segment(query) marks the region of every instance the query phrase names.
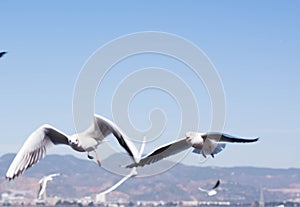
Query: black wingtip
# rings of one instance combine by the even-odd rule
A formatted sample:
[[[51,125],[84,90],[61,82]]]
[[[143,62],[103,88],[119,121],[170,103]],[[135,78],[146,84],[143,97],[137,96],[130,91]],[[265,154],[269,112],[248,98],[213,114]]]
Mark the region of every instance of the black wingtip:
[[[214,189],[218,188],[220,184],[220,179],[219,179],[213,188]]]
[[[247,143],[257,142],[259,140],[259,136],[258,138],[249,139],[245,139],[245,143],[246,143],[249,142]]]
[[[1,57],[7,53],[6,51],[2,51],[4,52],[0,52],[0,57]]]
[[[251,139],[252,142],[255,142],[259,140],[261,138],[259,137]]]
[[[9,182],[13,180],[13,178],[5,176],[5,179],[9,181]]]

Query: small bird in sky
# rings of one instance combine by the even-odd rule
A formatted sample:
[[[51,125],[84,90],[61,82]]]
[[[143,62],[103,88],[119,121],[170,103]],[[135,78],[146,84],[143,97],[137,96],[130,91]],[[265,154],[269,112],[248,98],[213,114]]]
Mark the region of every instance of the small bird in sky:
[[[218,188],[220,184],[220,180],[218,180],[214,186],[210,189],[208,190],[209,189],[204,189],[199,187],[198,190],[203,191],[201,192],[206,192],[208,196],[212,196],[217,194],[216,188],[217,189]]]

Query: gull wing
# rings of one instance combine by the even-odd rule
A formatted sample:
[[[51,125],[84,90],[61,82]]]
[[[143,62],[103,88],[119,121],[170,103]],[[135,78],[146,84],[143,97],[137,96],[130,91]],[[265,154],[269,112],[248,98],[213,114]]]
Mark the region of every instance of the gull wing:
[[[53,127],[49,125],[43,125],[33,132],[27,139],[15,157],[8,169],[6,176],[7,179],[11,180],[23,173],[26,169],[30,168],[33,164],[37,163],[41,158],[45,156],[46,150],[52,144],[58,145],[56,144],[64,144],[68,145],[68,139],[66,135]]]
[[[52,178],[58,176],[62,175],[59,173],[55,173],[48,175],[48,176]]]
[[[200,191],[208,193],[210,191],[205,189],[204,189],[200,187],[198,187],[198,191],[199,189]]]
[[[219,179],[211,190],[204,189],[200,187],[198,187],[198,191],[199,190],[203,192],[205,192],[210,196],[212,196],[218,193],[214,190],[220,185],[220,181]]]
[[[132,168],[131,172],[127,175],[124,177],[118,182],[114,185],[108,189],[100,193],[100,195],[104,195],[108,193],[113,191],[114,190],[118,187],[128,179],[132,177],[137,175],[136,168]]]
[[[218,187],[220,184],[220,180],[218,180],[212,189],[213,190],[217,188],[218,188]]]
[[[131,170],[131,172],[120,180],[120,181],[108,189],[100,193],[100,195],[104,195],[114,190],[118,187],[128,179],[137,175],[138,174],[136,168],[137,167],[133,167]],[[143,140],[142,144],[141,144],[139,152],[139,156],[137,160],[139,161],[141,158],[141,156],[144,150],[146,139],[146,137],[144,137]]]
[[[129,168],[141,166],[148,165],[152,163],[158,162],[158,161],[173,155],[181,152],[191,147],[192,146],[191,144],[187,142],[185,138],[177,140],[176,140],[160,147],[156,149],[141,159],[140,162],[130,164],[125,167]]]
[[[41,199],[41,197],[44,192],[45,188],[43,182],[39,182],[40,186],[39,185],[39,190],[37,194],[37,198],[40,199]]]
[[[247,143],[254,142],[258,141],[259,138],[249,139],[242,138],[226,134],[222,133],[214,132],[208,132],[210,133],[206,133],[203,135],[202,136],[204,140],[208,139],[216,141],[225,142],[230,142],[243,143]]]
[[[135,161],[139,156],[139,154],[137,149],[133,142],[129,139],[126,135],[116,124],[104,117],[96,114],[94,116],[94,121],[92,124],[84,133],[87,137],[92,137],[98,140],[98,141],[102,141],[103,139],[104,138],[110,134],[113,134],[117,139],[119,143],[128,153]]]
[[[53,173],[55,174],[51,174],[40,179],[39,184],[40,184],[40,188],[39,189],[37,198],[40,199],[41,199],[43,193],[44,193],[47,186],[47,182],[53,180],[53,177],[59,176],[62,174],[58,173]]]

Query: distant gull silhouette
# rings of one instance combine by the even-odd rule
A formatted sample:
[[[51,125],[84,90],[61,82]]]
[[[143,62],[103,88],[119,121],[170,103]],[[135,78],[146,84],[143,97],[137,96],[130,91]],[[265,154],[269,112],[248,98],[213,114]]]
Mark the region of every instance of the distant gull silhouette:
[[[220,152],[225,148],[225,144],[219,142],[228,142],[245,143],[256,142],[259,138],[251,139],[247,139],[236,137],[222,133],[214,132],[205,133],[191,132],[187,132],[185,138],[176,140],[160,147],[156,149],[144,157],[138,162],[133,163],[126,166],[128,168],[129,168],[147,165],[154,163],[165,158],[181,152],[188,149],[192,147],[196,149],[193,150],[194,153],[201,154],[205,157],[208,155],[214,156],[216,154]]]
[[[215,185],[214,185],[212,189],[209,190],[198,187],[200,188],[197,189],[203,192],[205,192],[209,195],[207,196],[212,196],[217,194],[216,188],[217,189],[218,188],[220,184],[220,180],[218,180]]]
[[[55,128],[47,124],[41,126],[29,136],[17,154],[9,167],[6,174],[6,178],[10,180],[13,179],[23,173],[26,169],[30,168],[33,164],[37,163],[41,158],[45,156],[47,149],[52,145],[62,144],[69,145],[73,149],[80,152],[86,152],[88,153],[88,158],[93,159],[93,158],[89,153],[91,151],[95,152],[98,164],[101,165],[101,163],[98,157],[96,150],[99,144],[101,144],[104,138],[108,136],[109,134],[113,134],[117,139],[119,143],[128,153],[132,157],[135,162],[140,160],[138,151],[135,146],[116,124],[100,115],[95,114],[92,123],[88,129],[80,133],[69,136]]]
[[[42,199],[42,195],[44,194],[46,190],[47,184],[48,181],[52,181],[53,179],[53,177],[58,176],[60,176],[60,173],[54,173],[56,174],[51,174],[47,176],[45,176],[42,178],[41,178],[39,182],[40,186],[37,196],[37,197],[40,201]]]

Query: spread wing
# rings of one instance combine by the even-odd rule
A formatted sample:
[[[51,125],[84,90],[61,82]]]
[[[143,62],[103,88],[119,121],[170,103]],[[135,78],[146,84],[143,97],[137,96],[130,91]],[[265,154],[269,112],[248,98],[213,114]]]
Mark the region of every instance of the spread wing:
[[[214,190],[214,189],[218,188],[218,187],[220,184],[220,180],[218,180],[212,189]]]
[[[203,135],[202,136],[204,140],[207,139],[209,139],[222,142],[230,142],[243,143],[247,143],[254,142],[258,141],[259,138],[249,139],[242,138],[226,134],[222,133],[214,132],[210,132]]]
[[[43,187],[43,183],[44,182],[40,183],[39,190],[37,194],[37,198],[40,199],[41,199],[42,194],[44,193],[45,187]]]
[[[181,152],[191,147],[192,145],[186,141],[185,137],[184,139],[180,139],[167,144],[160,147],[156,149],[141,159],[140,162],[130,164],[125,167],[129,168],[141,166],[148,165],[152,163],[158,162],[158,161],[173,155]]]
[[[58,176],[62,175],[59,173],[55,173],[53,174],[48,175],[48,177],[52,178]]]
[[[208,190],[204,189],[200,187],[198,187],[198,190],[204,192],[208,193],[210,191]]]
[[[6,174],[6,178],[10,180],[13,179],[23,173],[26,169],[30,168],[33,164],[37,163],[41,158],[45,156],[46,150],[52,144],[64,144],[68,145],[68,140],[67,135],[59,131],[53,127],[49,125],[43,125],[33,132],[27,139],[15,157],[8,169]]]
[[[128,153],[135,161],[139,156],[139,154],[137,149],[133,142],[129,139],[126,135],[116,124],[104,117],[96,114],[94,116],[94,121],[90,127],[84,132],[86,136],[95,138],[96,139],[100,141],[104,138],[110,134],[113,134],[117,139],[119,143]]]
[[[215,195],[217,192],[214,190],[220,185],[220,181],[219,179],[211,190],[204,189],[200,187],[198,187],[198,191],[199,189],[200,191],[208,193],[209,196]]]
[[[137,175],[136,168],[133,168],[129,174],[124,177],[118,182],[114,185],[108,189],[100,193],[100,195],[104,195],[110,192],[111,192],[117,188],[128,179],[132,177]]]

